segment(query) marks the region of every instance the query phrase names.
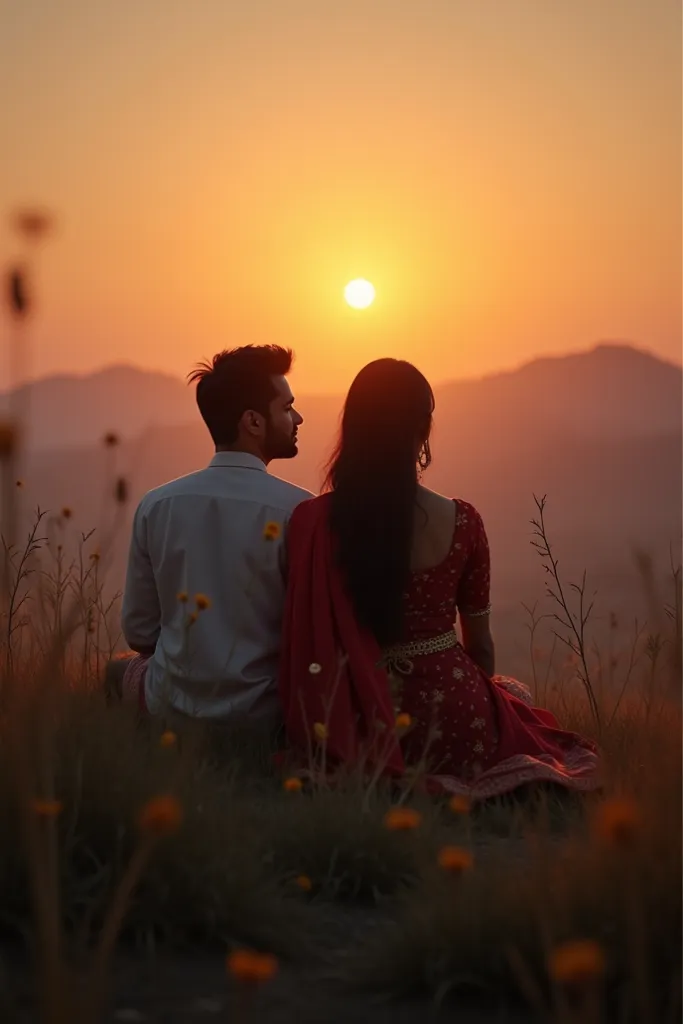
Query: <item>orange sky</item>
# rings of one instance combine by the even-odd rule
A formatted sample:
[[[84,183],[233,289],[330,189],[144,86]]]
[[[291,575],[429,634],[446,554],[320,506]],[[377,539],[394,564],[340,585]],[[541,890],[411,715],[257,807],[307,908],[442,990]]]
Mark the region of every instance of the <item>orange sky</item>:
[[[40,256],[41,311],[33,330],[33,372],[80,371],[123,360],[182,374],[198,359],[227,344],[269,340],[292,344],[298,353],[297,390],[339,390],[364,361],[382,353],[412,357],[434,380],[485,373],[548,352],[580,348],[602,339],[627,339],[681,361],[681,5],[669,0],[251,0],[0,0],[0,203],[3,210],[36,200],[56,210],[62,227]],[[371,311],[354,314],[343,305],[342,286],[354,275],[372,279],[379,297]],[[16,253],[16,243],[3,225],[0,246],[3,262]]]

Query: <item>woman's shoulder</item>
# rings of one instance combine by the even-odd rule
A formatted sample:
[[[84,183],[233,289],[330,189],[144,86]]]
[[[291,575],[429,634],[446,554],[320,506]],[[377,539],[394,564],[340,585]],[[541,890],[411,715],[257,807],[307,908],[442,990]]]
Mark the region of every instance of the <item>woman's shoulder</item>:
[[[457,525],[465,525],[468,521],[481,522],[481,516],[476,507],[471,503],[459,497],[449,497],[439,492],[423,487],[421,489],[424,495],[433,506],[439,506],[445,510],[449,506],[455,506],[456,521]]]

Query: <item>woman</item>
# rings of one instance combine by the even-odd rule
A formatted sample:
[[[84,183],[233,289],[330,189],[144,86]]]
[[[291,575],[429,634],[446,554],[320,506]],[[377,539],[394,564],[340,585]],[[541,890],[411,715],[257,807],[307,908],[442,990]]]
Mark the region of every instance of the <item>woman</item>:
[[[494,648],[489,625],[489,548],[482,518],[468,502],[446,498],[420,485],[420,472],[431,464],[430,437],[435,399],[429,383],[415,367],[404,361],[381,359],[367,365],[354,380],[345,405],[339,442],[330,464],[325,494],[296,508],[288,532],[289,574],[279,683],[289,741],[301,751],[318,749],[323,765],[364,766],[398,776],[410,766],[427,767],[431,787],[477,800],[499,795],[531,782],[551,782],[582,791],[597,788],[598,751],[590,742],[561,729],[551,712],[531,707],[528,690],[520,684],[494,676]],[[459,613],[462,643],[454,631]]]

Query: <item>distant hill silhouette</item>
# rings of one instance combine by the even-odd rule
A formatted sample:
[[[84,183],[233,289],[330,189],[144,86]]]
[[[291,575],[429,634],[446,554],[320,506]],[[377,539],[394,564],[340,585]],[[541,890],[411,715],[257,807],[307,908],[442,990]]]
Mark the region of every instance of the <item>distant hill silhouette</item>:
[[[39,380],[22,389],[30,404],[30,444],[39,448],[81,447],[86,444],[95,443],[108,431],[114,431],[131,440],[151,427],[190,422],[196,415],[194,392],[178,378],[129,366],[114,366],[86,376],[54,376]]]
[[[589,351],[560,357],[536,359],[517,370],[488,377],[478,381],[456,382],[441,389],[441,402],[457,407],[465,418],[480,416],[482,408],[487,408],[492,423],[503,425],[509,415],[514,414],[518,426],[542,426],[545,431],[561,431],[575,434],[623,437],[634,436],[653,436],[681,430],[682,384],[681,368],[630,346],[602,344]]]
[[[473,381],[447,383],[436,388],[434,463],[426,482],[446,493],[467,498],[480,508],[488,527],[494,558],[494,597],[500,614],[508,615],[506,631],[520,639],[519,602],[543,595],[544,577],[529,543],[534,494],[549,494],[548,519],[564,571],[576,578],[585,566],[608,607],[631,615],[635,579],[630,558],[634,545],[651,551],[660,570],[665,570],[671,545],[680,552],[682,472],[681,419],[683,384],[681,369],[630,347],[601,345],[589,352],[558,358],[537,360],[516,371]],[[33,386],[35,451],[29,456],[22,499],[25,508],[74,508],[73,531],[91,529],[109,517],[112,467],[100,442],[105,431],[114,429],[127,439],[116,452],[119,470],[130,479],[132,507],[147,489],[206,464],[212,453],[210,440],[196,410],[193,391],[176,379],[127,368],[114,368],[87,378],[50,378]],[[298,459],[273,465],[272,471],[316,491],[337,429],[342,397],[302,396],[299,406],[305,417]],[[118,542],[112,581],[122,584],[127,534],[124,528]]]
[[[681,430],[681,369],[626,344],[602,344],[589,351],[561,357],[537,359],[515,370],[478,379],[443,384],[437,390],[439,421],[447,414],[470,424],[484,421],[488,427],[503,426],[512,414],[519,428],[543,425],[543,430],[566,430],[576,433],[649,436]],[[106,431],[113,430],[131,441],[152,428],[190,424],[198,421],[193,389],[177,378],[128,366],[115,366],[88,376],[56,376],[37,381],[28,387],[31,406],[31,442],[35,448],[81,447],[98,441]],[[340,405],[340,398],[302,397],[300,402],[303,413],[317,420],[326,409],[330,412],[330,430]]]

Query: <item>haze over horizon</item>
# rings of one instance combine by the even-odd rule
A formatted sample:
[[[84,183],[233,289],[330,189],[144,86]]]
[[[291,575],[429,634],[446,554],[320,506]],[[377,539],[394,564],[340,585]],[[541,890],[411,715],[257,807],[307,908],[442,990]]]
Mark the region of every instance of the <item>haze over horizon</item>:
[[[415,360],[435,383],[515,368],[537,356],[562,354],[620,337],[673,362],[681,358],[681,10],[666,0],[624,0],[593,5],[549,5],[532,0],[496,5],[434,0],[427,9],[403,0],[352,1],[324,9],[314,0],[256,0],[248,6],[219,0],[149,0],[144,5],[0,0],[0,82],[7,101],[0,111],[0,128],[8,157],[0,166],[0,203],[4,211],[36,202],[54,211],[60,227],[40,254],[36,277],[38,314],[32,326],[32,376],[88,371],[118,362],[183,376],[196,360],[230,344],[271,341],[293,345],[298,355],[297,390],[313,393],[344,389],[363,361],[387,353]],[[352,311],[342,301],[345,282],[359,275],[373,281],[378,299],[368,310]],[[0,230],[0,262],[16,258],[19,247],[5,222]]]
[[[484,382],[499,377],[513,375],[537,364],[549,361],[559,361],[580,357],[587,357],[599,350],[623,351],[649,357],[676,368],[683,369],[683,360],[674,358],[668,358],[635,342],[611,339],[561,352],[540,352],[530,358],[500,366],[493,370],[467,375],[462,374],[438,379],[438,385]],[[157,377],[166,377],[185,382],[188,374],[198,360],[194,360],[185,372],[174,372],[162,366],[145,365],[137,360],[107,362],[79,371],[64,369],[53,373],[37,374],[28,381],[33,385],[59,379],[72,380],[84,380],[102,375],[129,372],[147,374]],[[331,386],[306,389],[305,394],[312,397],[341,396],[344,392],[343,386]],[[291,375],[295,383],[300,362],[294,345],[290,345],[294,350],[294,363]],[[227,341],[224,347],[229,348],[240,343]],[[211,358],[212,353],[207,353],[205,358]],[[419,358],[412,360],[419,365]]]

